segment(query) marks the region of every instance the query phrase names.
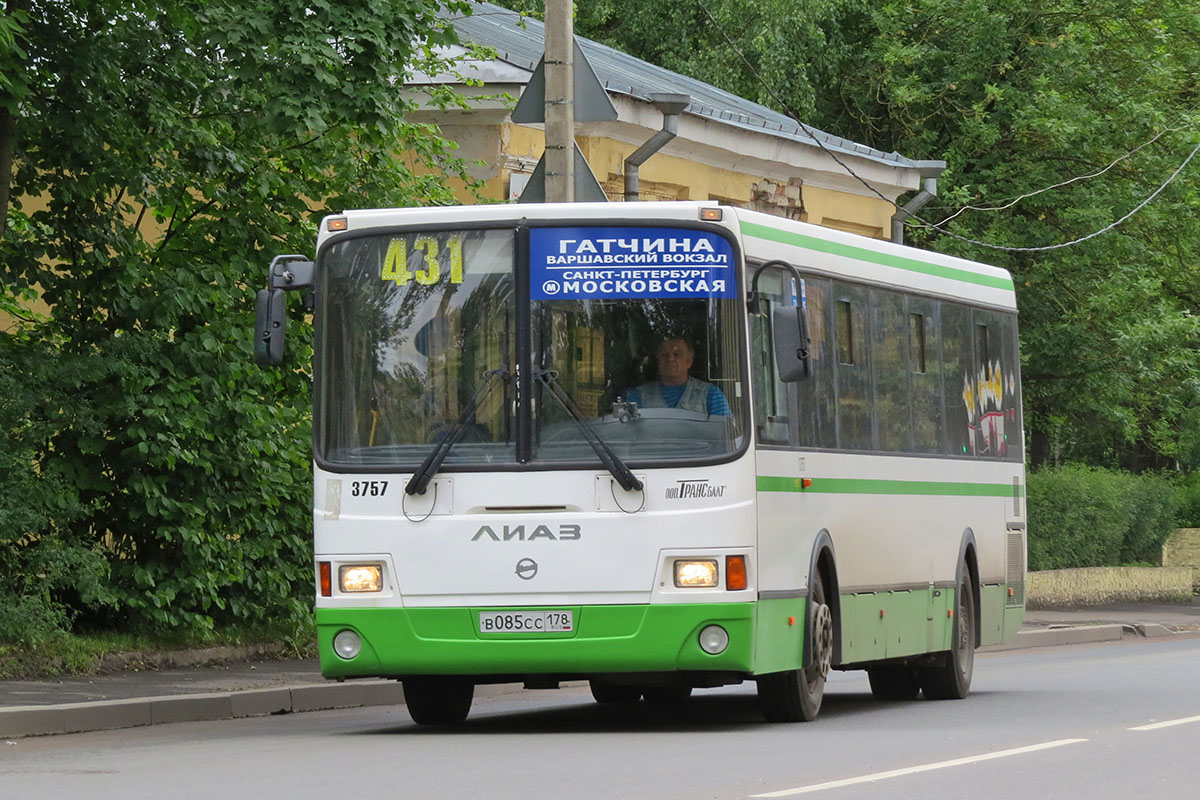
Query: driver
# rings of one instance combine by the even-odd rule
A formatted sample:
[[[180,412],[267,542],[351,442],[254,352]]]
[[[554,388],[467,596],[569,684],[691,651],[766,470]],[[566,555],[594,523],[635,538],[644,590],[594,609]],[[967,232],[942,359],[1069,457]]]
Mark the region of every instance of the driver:
[[[664,340],[656,351],[658,380],[641,385],[628,391],[626,400],[635,403],[641,408],[675,408],[713,415],[732,416],[732,411],[722,391],[714,385],[691,377],[688,372],[694,361],[694,351],[692,345],[684,339],[675,337]]]

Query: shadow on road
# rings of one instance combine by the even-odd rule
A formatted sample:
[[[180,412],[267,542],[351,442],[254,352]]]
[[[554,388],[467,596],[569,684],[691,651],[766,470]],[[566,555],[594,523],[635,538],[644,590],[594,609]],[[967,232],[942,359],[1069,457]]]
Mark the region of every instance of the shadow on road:
[[[702,693],[678,703],[664,704],[641,702],[629,704],[599,704],[589,700],[527,709],[487,707],[477,709],[463,725],[441,727],[410,724],[354,732],[350,735],[467,735],[558,734],[697,733],[772,728],[783,730],[798,730],[806,725],[773,725],[764,721],[753,693],[734,693]],[[848,718],[899,705],[877,701],[868,693],[831,693],[826,696],[817,722]]]

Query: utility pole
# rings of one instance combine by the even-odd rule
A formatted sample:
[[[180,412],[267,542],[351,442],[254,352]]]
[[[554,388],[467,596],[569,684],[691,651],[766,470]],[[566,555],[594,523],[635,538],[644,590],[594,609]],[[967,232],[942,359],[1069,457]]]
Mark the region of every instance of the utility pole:
[[[546,0],[545,13],[545,197],[547,202],[573,202],[575,185],[574,172],[574,69],[573,0]]]

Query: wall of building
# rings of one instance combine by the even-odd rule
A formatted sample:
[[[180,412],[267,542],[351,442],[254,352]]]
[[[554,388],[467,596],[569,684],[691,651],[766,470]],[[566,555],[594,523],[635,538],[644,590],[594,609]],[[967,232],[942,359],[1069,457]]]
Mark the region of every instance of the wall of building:
[[[877,238],[886,238],[890,231],[891,204],[875,196],[805,184],[801,178],[780,179],[712,166],[660,151],[639,168],[639,197],[646,201],[705,201],[712,200]],[[482,194],[486,199],[503,202],[519,194],[527,175],[531,174],[544,149],[544,135],[540,128],[505,122],[498,125],[441,125],[446,136],[459,143],[461,156],[470,161],[483,161],[483,166],[472,167],[472,176],[483,182]],[[637,147],[605,137],[580,136],[576,140],[604,193],[613,202],[624,200],[624,161]],[[463,203],[477,202],[465,186],[455,185],[456,194]]]

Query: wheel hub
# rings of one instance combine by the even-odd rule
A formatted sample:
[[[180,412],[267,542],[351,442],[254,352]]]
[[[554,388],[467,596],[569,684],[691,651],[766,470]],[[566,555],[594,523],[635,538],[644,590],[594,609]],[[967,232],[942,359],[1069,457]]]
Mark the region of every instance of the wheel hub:
[[[819,671],[822,678],[827,677],[831,668],[833,649],[833,627],[831,610],[827,604],[820,604],[815,608],[813,624],[813,664]]]

